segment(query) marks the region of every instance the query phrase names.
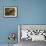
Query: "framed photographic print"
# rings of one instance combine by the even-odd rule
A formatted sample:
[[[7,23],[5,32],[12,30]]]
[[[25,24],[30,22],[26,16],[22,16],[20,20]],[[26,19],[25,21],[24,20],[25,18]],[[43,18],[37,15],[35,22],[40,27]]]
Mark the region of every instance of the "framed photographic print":
[[[17,7],[12,7],[8,6],[10,7],[4,7],[4,17],[16,17],[17,15]]]

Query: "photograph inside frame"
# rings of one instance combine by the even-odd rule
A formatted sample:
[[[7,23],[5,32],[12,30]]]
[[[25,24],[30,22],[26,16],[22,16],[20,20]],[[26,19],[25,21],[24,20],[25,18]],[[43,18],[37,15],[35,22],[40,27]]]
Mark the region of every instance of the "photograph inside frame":
[[[4,17],[16,17],[17,15],[17,7],[9,6],[5,7],[4,8]]]

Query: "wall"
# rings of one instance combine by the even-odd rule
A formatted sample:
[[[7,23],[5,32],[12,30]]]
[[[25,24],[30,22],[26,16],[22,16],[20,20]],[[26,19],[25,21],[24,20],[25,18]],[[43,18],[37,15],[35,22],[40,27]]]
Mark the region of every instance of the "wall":
[[[0,0],[0,44],[7,44],[8,42],[7,35],[8,37],[9,32],[12,32],[10,31],[15,32],[17,33],[18,32],[17,27],[18,24],[46,24],[46,0]],[[3,15],[4,17],[3,12],[3,7],[5,7],[6,6],[16,6],[18,9],[18,16],[15,18],[4,18]],[[17,44],[17,39],[16,42]]]

